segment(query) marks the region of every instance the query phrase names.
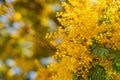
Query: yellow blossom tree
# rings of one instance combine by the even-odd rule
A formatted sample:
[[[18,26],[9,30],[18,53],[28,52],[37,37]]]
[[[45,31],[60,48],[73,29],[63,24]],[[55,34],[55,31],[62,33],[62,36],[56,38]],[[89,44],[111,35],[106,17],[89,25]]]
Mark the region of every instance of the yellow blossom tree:
[[[0,0],[0,79],[5,80],[31,80],[31,75],[35,77],[34,80],[120,80],[120,58],[119,60],[120,54],[120,0],[59,0],[61,1],[65,1],[61,3],[63,9],[56,15],[58,23],[54,17],[55,13],[53,9],[57,7],[49,4],[56,4],[59,2],[56,0]],[[39,60],[43,57],[50,56],[55,52],[56,51],[52,61],[53,64],[46,65],[41,65]],[[49,29],[52,32],[45,34],[48,32],[48,27],[52,27],[58,24],[60,25],[57,31]],[[54,19],[57,24],[52,23]],[[49,39],[51,44],[48,43]],[[50,62],[50,58],[49,61]]]
[[[62,2],[62,7],[63,7],[62,11],[58,12],[56,16],[61,25],[58,29],[58,31],[53,33],[48,33],[45,38],[52,38],[51,44],[52,44],[57,47],[56,48],[56,52],[53,58],[53,59],[57,61],[53,64],[49,65],[47,71],[51,74],[47,75],[41,75],[39,70],[37,76],[39,77],[35,80],[38,80],[42,78],[38,76],[42,76],[51,77],[48,79],[44,78],[43,80],[120,80],[120,58],[119,60],[120,54],[120,0],[69,0],[66,2]]]

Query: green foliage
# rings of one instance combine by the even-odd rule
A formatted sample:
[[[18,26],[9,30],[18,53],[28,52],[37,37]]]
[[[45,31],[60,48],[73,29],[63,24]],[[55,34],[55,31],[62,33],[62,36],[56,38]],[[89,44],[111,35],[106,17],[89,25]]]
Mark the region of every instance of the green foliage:
[[[115,54],[112,55],[113,59],[114,64],[115,63],[119,63],[120,61],[120,50],[116,49],[118,50],[114,50],[110,51]]]
[[[102,67],[98,65],[94,68],[90,69],[89,76],[88,75],[89,80],[106,80],[107,76],[106,77],[105,69]]]
[[[120,76],[120,50],[116,50],[115,52],[114,50],[113,61],[114,63],[113,68],[116,69],[116,70]]]
[[[108,56],[109,54],[109,50],[103,47],[96,43],[93,43],[92,47],[91,45],[91,52],[97,56],[100,57]]]
[[[119,75],[120,77],[120,64],[118,63],[114,63],[113,68],[115,68]]]

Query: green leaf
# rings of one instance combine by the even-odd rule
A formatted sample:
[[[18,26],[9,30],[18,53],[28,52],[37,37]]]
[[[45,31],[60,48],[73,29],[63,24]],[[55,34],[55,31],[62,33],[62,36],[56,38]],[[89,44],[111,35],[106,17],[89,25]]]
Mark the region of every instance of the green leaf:
[[[106,78],[107,76],[105,71],[104,68],[98,65],[95,66],[97,67],[90,69],[88,77],[88,80],[106,80]]]
[[[119,75],[120,77],[120,64],[118,63],[114,63],[113,68],[115,68]]]
[[[99,57],[108,56],[109,52],[110,51],[105,48],[98,45],[100,44],[94,43],[93,44],[91,47],[91,52]]]

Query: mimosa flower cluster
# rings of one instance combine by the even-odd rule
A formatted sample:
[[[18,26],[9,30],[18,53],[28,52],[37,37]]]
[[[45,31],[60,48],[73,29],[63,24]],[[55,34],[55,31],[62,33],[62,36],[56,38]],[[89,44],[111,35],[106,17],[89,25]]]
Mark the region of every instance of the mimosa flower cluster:
[[[55,46],[56,46],[56,53],[53,57],[57,62],[58,63],[53,66],[57,66],[57,69],[53,67],[56,73],[54,76],[53,80],[103,80],[120,80],[119,74],[120,70],[119,68],[120,66],[120,61],[117,57],[120,53],[120,5],[120,1],[118,0],[68,0],[68,2],[62,2],[63,11],[57,13],[57,18],[61,25],[58,29],[58,31],[53,33],[46,34],[46,38],[50,38],[54,39],[50,42]],[[60,40],[59,44],[58,40]],[[69,74],[69,76],[65,77]]]

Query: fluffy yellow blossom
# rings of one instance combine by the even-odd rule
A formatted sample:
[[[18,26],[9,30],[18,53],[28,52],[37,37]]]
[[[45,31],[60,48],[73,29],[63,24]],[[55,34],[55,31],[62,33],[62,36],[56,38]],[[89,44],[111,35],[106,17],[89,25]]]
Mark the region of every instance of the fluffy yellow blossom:
[[[79,80],[77,79],[88,80],[96,80],[98,76],[101,80],[106,80],[108,76],[109,78],[110,79],[117,80],[119,70],[112,67],[116,64],[115,61],[116,58],[113,56],[117,55],[114,53],[116,52],[117,54],[120,48],[120,1],[118,0],[72,0],[68,0],[68,2],[62,2],[63,11],[57,13],[57,18],[63,27],[59,27],[57,32],[47,34],[47,37],[53,38],[53,42],[51,43],[55,44],[57,50],[55,56],[54,54],[54,59],[58,60],[58,64],[56,66],[60,65],[59,66],[58,70],[55,70],[61,73],[53,80],[58,80],[60,77],[60,80],[67,80],[66,75],[70,73],[65,70],[67,70],[74,73],[69,75],[73,76],[72,75],[76,74],[77,77],[73,77],[73,80]],[[61,42],[56,41],[57,37],[60,41]],[[103,77],[101,71],[102,71],[104,75]],[[114,66],[117,67],[119,66]],[[59,71],[62,70],[64,71]],[[99,72],[94,72],[97,71]]]

